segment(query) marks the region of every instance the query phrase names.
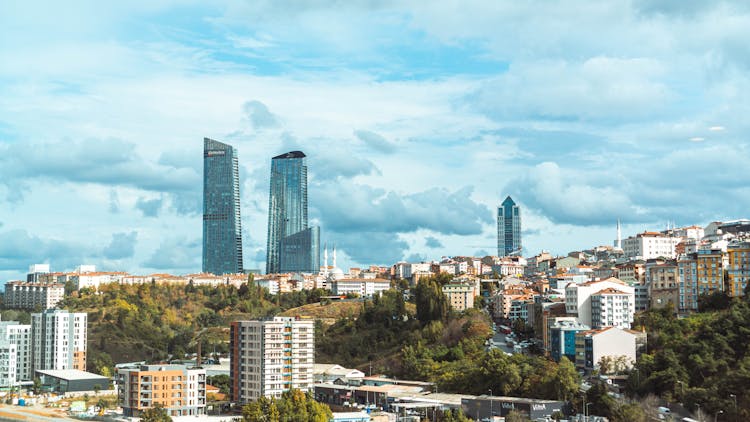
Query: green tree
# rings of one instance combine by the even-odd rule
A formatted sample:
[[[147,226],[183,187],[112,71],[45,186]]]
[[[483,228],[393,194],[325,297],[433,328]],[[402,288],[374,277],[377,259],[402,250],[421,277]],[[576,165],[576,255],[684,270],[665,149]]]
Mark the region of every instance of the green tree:
[[[431,277],[420,279],[418,284],[414,291],[415,301],[417,309],[417,319],[424,324],[434,321],[440,321],[446,318],[448,311],[448,304],[439,282],[433,275]]]
[[[38,377],[34,377],[32,387],[32,392],[36,395],[40,394],[40,393],[42,389],[42,383],[40,378]]]
[[[528,420],[521,413],[514,409],[512,410],[506,414],[505,419],[506,422],[523,422]]]
[[[160,404],[156,404],[156,405],[148,409],[141,414],[141,422],[172,422],[172,418],[169,415],[166,409],[163,408]]]

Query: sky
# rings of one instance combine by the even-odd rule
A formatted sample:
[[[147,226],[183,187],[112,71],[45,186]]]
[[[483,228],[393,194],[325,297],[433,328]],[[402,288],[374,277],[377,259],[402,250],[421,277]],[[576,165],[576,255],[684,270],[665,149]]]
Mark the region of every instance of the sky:
[[[0,282],[22,277],[31,263],[49,263],[54,271],[67,271],[83,263],[139,274],[162,272],[184,274],[201,270],[203,136],[229,143],[239,150],[245,268],[264,268],[271,156],[298,149],[308,154],[310,222],[321,226],[321,241],[336,244],[340,267],[496,253],[496,207],[509,194],[520,205],[523,218],[523,245],[526,256],[545,250],[559,253],[612,243],[618,218],[626,236],[645,230],[748,217],[750,141],[750,3],[743,1],[658,0],[460,1],[311,0],[305,1],[213,1],[135,0],[127,1],[0,1]]]

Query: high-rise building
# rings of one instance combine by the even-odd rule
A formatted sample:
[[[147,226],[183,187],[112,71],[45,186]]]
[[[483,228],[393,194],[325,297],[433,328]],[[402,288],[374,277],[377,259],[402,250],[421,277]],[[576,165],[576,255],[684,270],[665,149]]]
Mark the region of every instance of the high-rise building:
[[[236,149],[232,146],[204,137],[204,179],[203,202],[203,249],[202,270],[206,273],[219,274],[234,274],[243,272],[242,242],[240,204],[238,158]]]
[[[232,322],[230,328],[230,400],[242,404],[256,400],[261,397],[280,397],[283,392],[294,388],[305,392],[313,389],[314,341],[314,321],[289,317],[276,317],[268,320],[240,321]]]
[[[165,409],[169,416],[196,416],[205,414],[206,406],[206,370],[198,367],[188,367],[184,365],[143,365],[134,367],[126,367],[118,370],[118,403],[123,409],[124,417],[140,417],[145,411],[158,405]]]
[[[319,227],[308,228],[307,166],[306,155],[300,151],[292,151],[272,158],[269,195],[269,212],[266,273],[295,272],[318,272],[320,268],[319,245]]]
[[[5,297],[4,304],[6,308],[28,309],[32,310],[38,307],[45,309],[54,308],[64,297],[64,284],[60,283],[45,283],[16,281],[12,281],[5,284]]]
[[[728,285],[727,286],[729,295],[733,297],[743,296],[747,285],[750,280],[750,242],[737,241],[730,244],[727,250],[728,259],[727,272]]]
[[[86,370],[87,327],[87,313],[71,313],[65,310],[51,309],[40,313],[32,313],[31,318],[31,341],[33,365],[33,370],[58,370],[71,369]]]
[[[16,385],[21,381],[28,381],[32,380],[31,355],[31,325],[21,324],[16,321],[4,321],[0,323],[0,386]]]
[[[509,195],[498,208],[497,219],[498,243],[498,256],[506,256],[520,254],[522,249],[521,236],[521,217],[519,208]]]

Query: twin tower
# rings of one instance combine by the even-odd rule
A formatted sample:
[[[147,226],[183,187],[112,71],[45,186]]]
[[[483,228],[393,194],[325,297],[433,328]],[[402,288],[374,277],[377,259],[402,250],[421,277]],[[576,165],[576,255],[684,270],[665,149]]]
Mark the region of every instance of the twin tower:
[[[300,151],[293,151],[273,157],[270,178],[266,273],[299,272],[317,273],[320,268],[320,227],[308,227],[307,163],[305,154]],[[239,170],[237,152],[235,147],[204,137],[203,244],[202,272],[217,274],[234,274],[243,272],[241,213],[240,214]]]

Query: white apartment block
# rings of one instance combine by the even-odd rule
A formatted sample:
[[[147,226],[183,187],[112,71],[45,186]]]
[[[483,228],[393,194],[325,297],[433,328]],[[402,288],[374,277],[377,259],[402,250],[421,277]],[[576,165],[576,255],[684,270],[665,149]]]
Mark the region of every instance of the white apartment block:
[[[140,417],[144,411],[157,405],[163,407],[170,416],[197,416],[205,414],[206,404],[206,369],[190,367],[183,365],[143,365],[135,367],[129,367],[118,369],[118,403],[123,409],[124,417]]]
[[[239,321],[232,322],[230,328],[230,395],[232,401],[243,404],[256,400],[261,397],[280,397],[285,390],[296,389],[306,392],[313,389],[314,347],[314,321],[289,317],[275,317],[269,320]]]
[[[12,359],[16,362],[16,367],[15,371],[16,381],[28,381],[32,380],[33,373],[32,369],[31,336],[31,325],[25,324],[21,324],[16,321],[4,321],[0,323],[0,343],[13,345],[15,350],[15,355]]]
[[[628,370],[636,361],[636,339],[637,335],[633,331],[621,329],[614,327],[600,329],[582,332],[576,334],[576,365],[589,370],[598,369],[603,357],[607,357],[613,359],[623,358],[625,367],[620,369]]]
[[[31,314],[31,337],[33,365],[33,370],[52,370],[75,369],[86,371],[87,323],[87,313],[71,313],[65,310],[52,309],[39,313]]]
[[[634,294],[624,292],[615,288],[607,288],[591,295],[591,312],[592,328],[596,329],[606,327],[615,327],[623,329],[629,329],[634,318]]]
[[[17,362],[16,360],[17,356],[16,345],[6,342],[0,340],[0,387],[9,387],[17,385],[18,378],[16,373],[17,367]]]
[[[442,286],[442,291],[452,309],[458,312],[462,312],[466,310],[474,307],[474,299],[476,291],[474,284],[454,283],[450,283]]]
[[[589,326],[593,326],[592,315],[592,295],[593,295],[605,289],[612,288],[622,292],[630,296],[630,315],[634,315],[635,307],[634,288],[615,278],[611,278],[601,281],[595,281],[579,284],[570,283],[565,289],[566,314],[577,316],[578,321]],[[632,318],[628,323],[632,323]]]
[[[32,310],[37,308],[46,309],[54,308],[64,297],[65,290],[64,284],[58,283],[45,284],[33,282],[12,281],[5,284],[5,292],[4,305],[6,308],[27,309]]]
[[[624,256],[630,258],[640,258],[645,260],[663,257],[672,259],[676,258],[675,248],[677,244],[681,242],[682,238],[669,236],[658,232],[645,232],[627,238],[622,241]]]
[[[345,278],[328,282],[334,295],[346,295],[352,293],[357,294],[361,297],[371,297],[375,295],[379,295],[383,291],[389,290],[391,288],[391,284],[390,280],[382,279],[360,279]]]

